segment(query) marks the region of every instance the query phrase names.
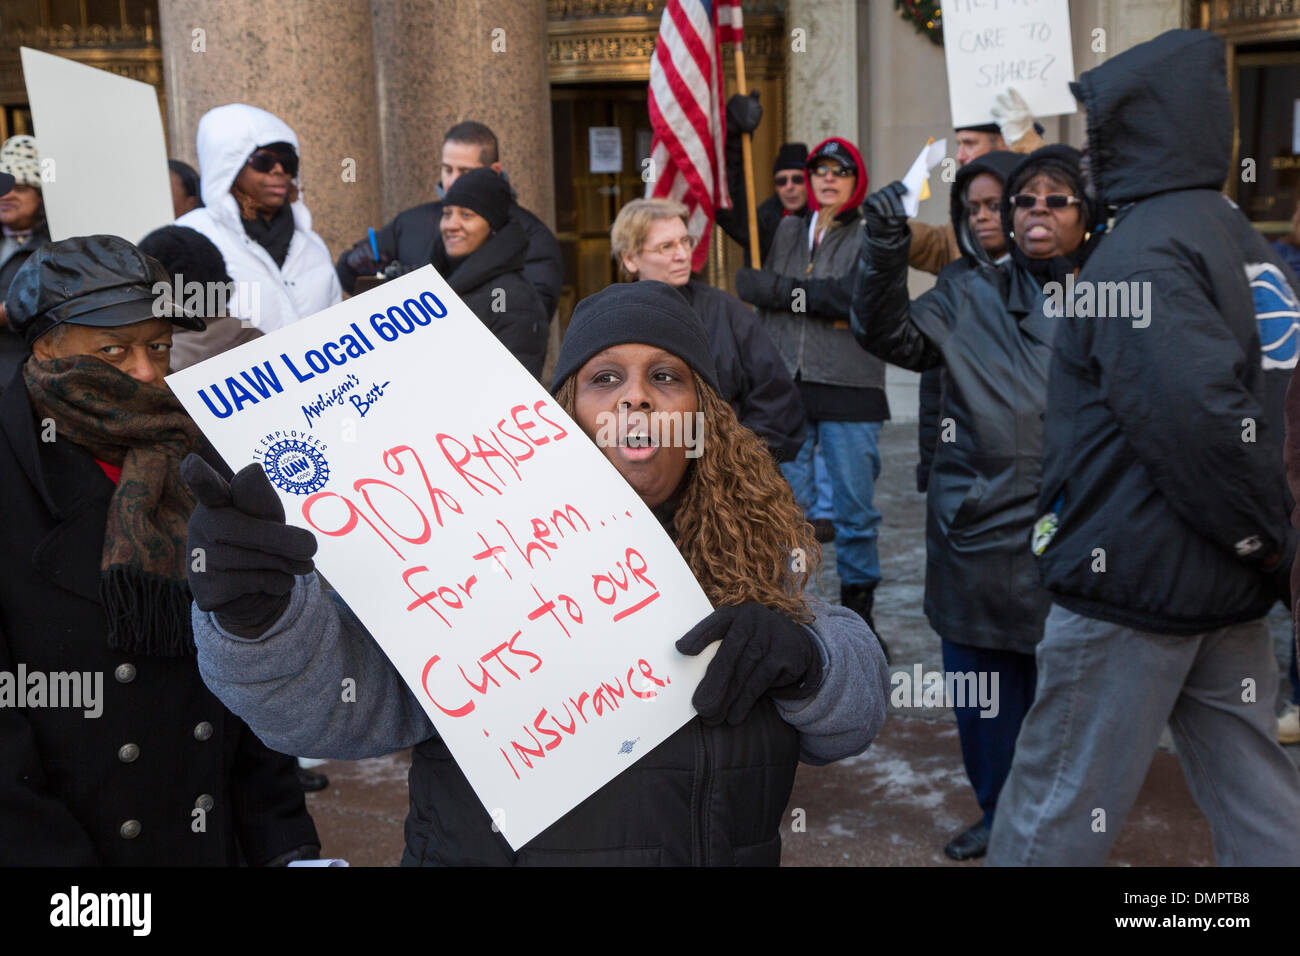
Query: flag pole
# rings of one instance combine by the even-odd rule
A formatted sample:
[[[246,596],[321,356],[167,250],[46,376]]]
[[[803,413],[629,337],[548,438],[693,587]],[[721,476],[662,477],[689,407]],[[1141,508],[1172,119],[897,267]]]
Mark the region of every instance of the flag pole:
[[[755,187],[752,165],[752,149],[751,134],[745,131],[741,136],[743,166],[745,185],[751,266],[756,269],[761,268],[756,210]],[[737,81],[737,92],[743,96],[748,94],[745,73],[742,43],[736,43],[734,50]]]

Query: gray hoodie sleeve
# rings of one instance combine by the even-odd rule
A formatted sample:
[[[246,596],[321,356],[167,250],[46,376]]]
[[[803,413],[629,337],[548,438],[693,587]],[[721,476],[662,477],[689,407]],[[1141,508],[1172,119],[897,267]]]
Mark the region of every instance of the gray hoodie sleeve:
[[[800,759],[807,764],[821,765],[863,752],[879,732],[885,719],[889,690],[889,670],[879,643],[863,620],[852,611],[810,599],[809,604],[816,618],[808,627],[813,633],[822,656],[823,678],[818,691],[810,698],[789,701],[773,700],[783,719],[800,732]]]
[[[381,755],[418,743],[436,734],[431,722],[390,661],[349,608],[332,592],[324,594],[315,573],[297,578],[288,609],[266,634],[252,640],[232,636],[218,625],[213,614],[191,608],[200,674],[211,691],[273,750],[305,757],[356,759]]]

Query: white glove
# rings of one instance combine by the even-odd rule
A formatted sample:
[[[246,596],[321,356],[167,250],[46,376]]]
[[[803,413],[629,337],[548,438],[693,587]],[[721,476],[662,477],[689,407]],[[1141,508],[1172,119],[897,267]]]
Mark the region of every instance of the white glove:
[[[991,111],[994,118],[1000,127],[1003,138],[1008,145],[1013,144],[1033,129],[1034,117],[1028,105],[1014,88],[1009,87],[1006,91],[997,95]]]

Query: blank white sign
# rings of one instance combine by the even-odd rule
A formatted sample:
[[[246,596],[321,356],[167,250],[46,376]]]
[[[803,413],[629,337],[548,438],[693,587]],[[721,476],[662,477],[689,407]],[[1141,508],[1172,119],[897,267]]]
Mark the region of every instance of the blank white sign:
[[[44,205],[52,240],[95,234],[113,234],[135,243],[153,229],[172,223],[174,217],[163,128],[155,89],[151,85],[28,48],[21,48],[22,63],[41,163]]]
[[[1076,103],[1067,85],[1074,79],[1068,0],[942,0],[941,13],[953,127],[993,123],[991,109],[997,94],[1012,86],[1021,94],[1037,118],[1076,112]]]

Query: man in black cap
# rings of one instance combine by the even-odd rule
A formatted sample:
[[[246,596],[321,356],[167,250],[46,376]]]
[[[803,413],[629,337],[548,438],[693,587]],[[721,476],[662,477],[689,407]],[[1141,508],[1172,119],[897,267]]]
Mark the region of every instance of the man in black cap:
[[[201,332],[204,326],[170,300],[168,277],[160,265],[120,237],[92,235],[43,245],[20,268],[7,297],[9,321],[33,351],[0,399],[0,485],[6,502],[5,521],[0,523],[0,790],[0,865],[258,865],[317,855],[319,842],[288,757],[273,753],[204,688],[195,662],[186,569],[203,565],[206,556],[186,550],[186,526],[195,501],[178,473],[181,459],[194,450],[220,463],[165,383],[173,325]]]
[[[745,96],[735,95],[728,101],[725,158],[729,190],[733,204],[731,210],[716,210],[715,221],[744,250],[744,265],[751,266],[741,135],[756,130],[762,118],[762,109],[758,102],[758,90]],[[760,257],[766,259],[778,226],[786,216],[803,214],[807,207],[807,187],[804,168],[807,158],[807,145],[801,142],[788,142],[781,145],[772,167],[774,194],[757,205],[756,212]]]

